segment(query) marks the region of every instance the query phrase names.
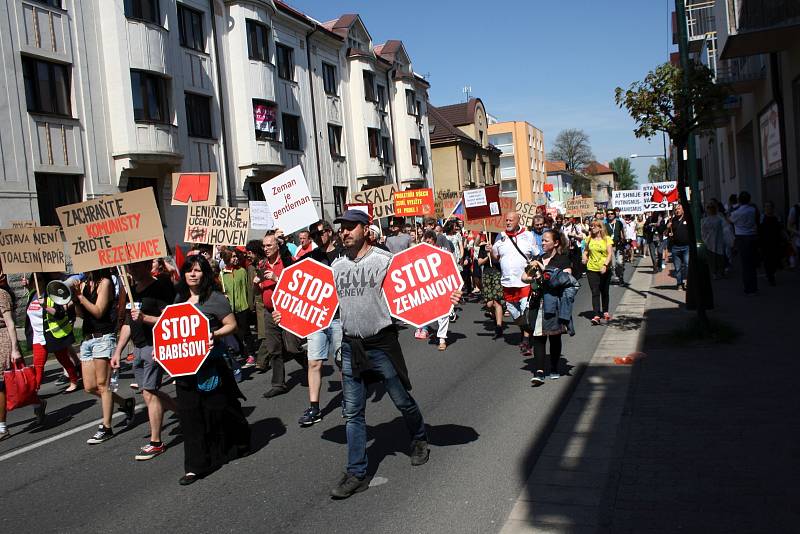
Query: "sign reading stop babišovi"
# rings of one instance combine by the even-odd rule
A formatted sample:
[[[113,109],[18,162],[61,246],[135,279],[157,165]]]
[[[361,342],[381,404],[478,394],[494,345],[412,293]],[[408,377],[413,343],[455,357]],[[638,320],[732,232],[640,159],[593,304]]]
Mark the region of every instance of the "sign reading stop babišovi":
[[[28,227],[8,229],[0,229],[0,255],[3,270],[6,274],[36,272],[65,272],[65,259],[64,246],[59,228],[54,226],[46,227]]]
[[[193,304],[186,302],[167,306],[155,324],[153,330],[153,357],[172,377],[196,374],[210,352],[209,340],[210,334],[210,324],[208,318]]]
[[[68,246],[68,252],[73,262],[73,272],[84,272],[146,260],[161,258],[167,254],[161,219],[151,187],[129,192],[99,197],[85,202],[60,207],[56,209]]]

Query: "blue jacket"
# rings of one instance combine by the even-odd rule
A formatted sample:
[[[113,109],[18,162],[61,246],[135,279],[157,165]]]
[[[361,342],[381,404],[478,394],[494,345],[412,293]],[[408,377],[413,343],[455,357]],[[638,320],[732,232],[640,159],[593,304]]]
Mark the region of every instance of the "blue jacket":
[[[575,296],[581,284],[568,272],[557,268],[545,270],[545,281],[543,285],[542,304],[543,318],[542,326],[544,331],[556,331],[561,330],[561,325],[565,325],[569,336],[575,336],[574,324],[572,313]],[[535,326],[539,307],[537,301],[529,307],[531,328]]]

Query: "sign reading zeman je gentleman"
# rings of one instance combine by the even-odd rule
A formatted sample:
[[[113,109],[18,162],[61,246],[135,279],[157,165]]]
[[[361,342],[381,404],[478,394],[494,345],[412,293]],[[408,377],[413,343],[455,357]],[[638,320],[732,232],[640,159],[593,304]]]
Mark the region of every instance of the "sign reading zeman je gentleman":
[[[99,197],[85,202],[60,207],[56,210],[68,244],[68,252],[72,259],[74,272],[83,272],[151,259],[163,257],[167,252],[160,215],[151,188],[146,188],[129,192]]]

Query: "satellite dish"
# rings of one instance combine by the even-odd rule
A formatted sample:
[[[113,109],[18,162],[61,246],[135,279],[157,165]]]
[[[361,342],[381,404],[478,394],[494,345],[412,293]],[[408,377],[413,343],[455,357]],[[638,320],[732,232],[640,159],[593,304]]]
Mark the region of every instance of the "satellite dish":
[[[47,284],[46,289],[47,293],[52,301],[56,304],[61,305],[66,305],[72,300],[72,293],[70,287],[65,282],[58,280],[52,280]]]

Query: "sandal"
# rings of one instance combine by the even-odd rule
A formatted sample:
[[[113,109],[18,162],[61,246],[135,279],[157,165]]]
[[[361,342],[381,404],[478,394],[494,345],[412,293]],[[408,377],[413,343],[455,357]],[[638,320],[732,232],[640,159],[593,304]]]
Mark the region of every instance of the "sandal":
[[[441,341],[438,346],[438,350],[441,351],[445,351],[447,347],[447,345],[446,341]]]
[[[70,383],[68,387],[64,389],[62,393],[67,394],[71,393],[77,390],[78,388],[78,384],[76,383]]]
[[[187,473],[179,479],[179,484],[183,486],[187,486],[197,481],[199,477],[196,474],[192,473]]]

